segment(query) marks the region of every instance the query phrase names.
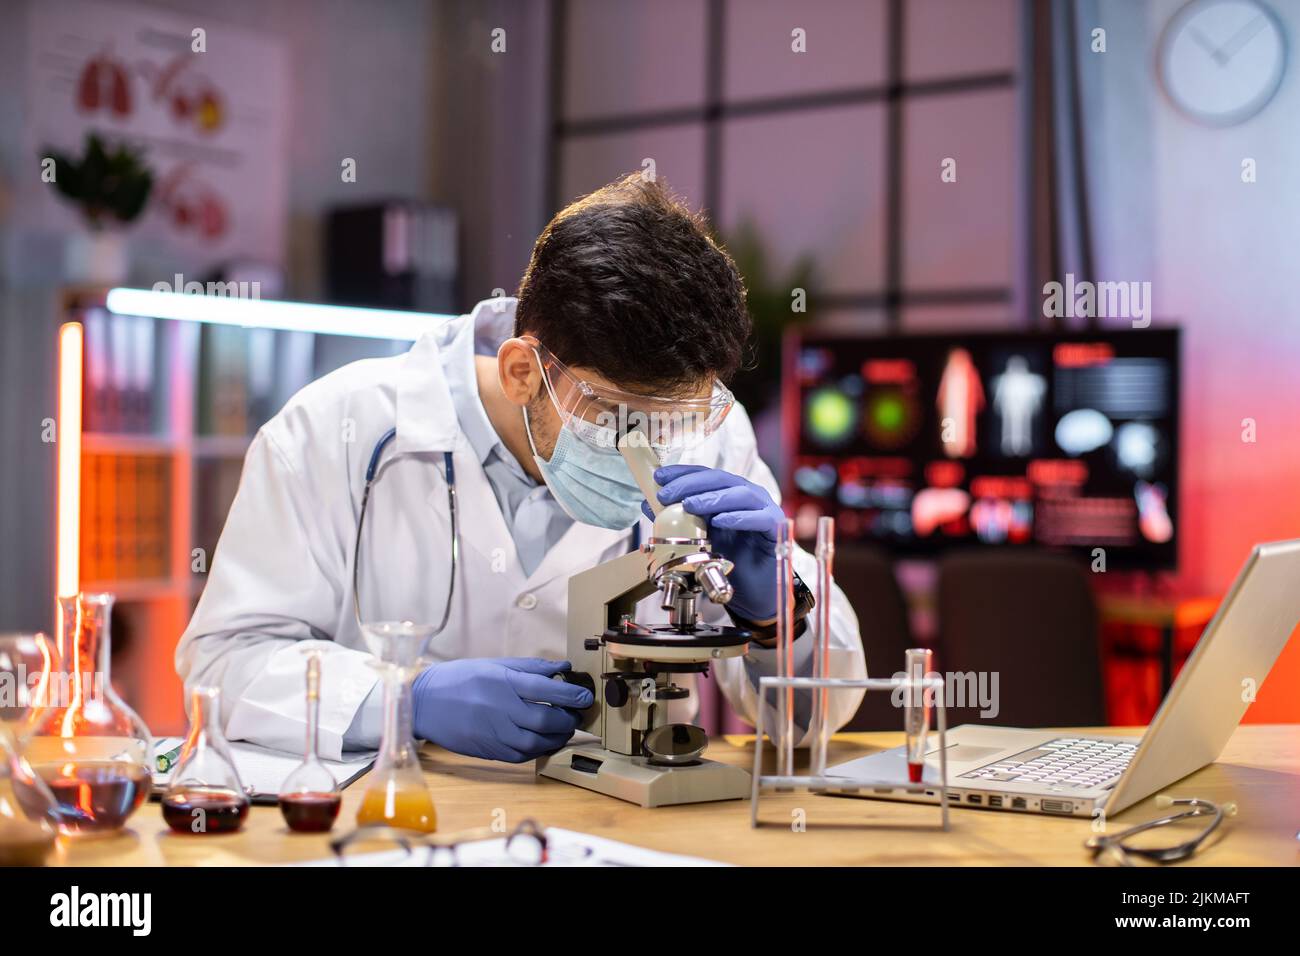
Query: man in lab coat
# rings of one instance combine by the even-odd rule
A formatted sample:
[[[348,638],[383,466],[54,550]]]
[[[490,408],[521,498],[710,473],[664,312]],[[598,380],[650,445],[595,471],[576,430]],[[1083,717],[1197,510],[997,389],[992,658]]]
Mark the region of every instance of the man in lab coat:
[[[714,663],[714,676],[733,707],[751,722],[757,714],[757,678],[774,673],[775,566],[772,548],[781,514],[773,475],[757,455],[751,423],[724,386],[740,365],[751,329],[742,283],[730,258],[707,235],[703,222],[658,186],[634,174],[574,203],[556,216],[537,241],[517,298],[483,301],[468,315],[433,326],[404,356],[355,362],[305,387],[254,437],[201,600],[175,654],[185,684],[219,686],[227,736],[291,751],[301,749],[305,727],[303,650],[319,649],[323,655],[319,740],[323,757],[378,745],[383,705],[354,609],[354,548],[367,466],[377,442],[394,426],[397,436],[383,451],[368,504],[355,575],[361,620],[441,621],[451,584],[449,507],[444,455],[450,452],[460,519],[459,564],[446,627],[431,643],[432,664],[413,681],[415,735],[467,755],[518,762],[557,750],[568,740],[593,696],[585,688],[551,678],[564,669],[568,576],[626,552],[649,532],[641,494],[612,442],[621,424],[643,422],[666,466],[655,473],[662,500],[708,518],[715,548],[733,561],[734,598],[724,609],[703,601],[702,621],[749,626],[757,636],[747,656]],[[865,662],[854,613],[838,589],[813,600],[831,600],[830,668],[834,677],[865,677]],[[818,625],[809,614],[799,624],[795,666],[809,674]],[[861,691],[831,694],[830,723],[838,728],[855,712]],[[638,608],[639,621],[662,624],[666,616],[651,597]],[[814,588],[815,561],[799,550],[795,572]],[[674,702],[673,720],[691,720],[694,698]],[[806,733],[811,702],[796,705],[796,722]]]

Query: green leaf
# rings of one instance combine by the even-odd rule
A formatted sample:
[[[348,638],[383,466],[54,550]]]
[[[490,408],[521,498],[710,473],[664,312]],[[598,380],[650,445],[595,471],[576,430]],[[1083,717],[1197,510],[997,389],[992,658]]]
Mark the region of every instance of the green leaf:
[[[48,148],[43,153],[55,160],[55,185],[58,193],[79,206],[91,226],[97,228],[107,215],[125,224],[133,221],[142,213],[152,190],[153,175],[144,161],[143,153],[120,142],[109,148],[97,134],[91,133],[86,136],[84,156],[79,160]]]

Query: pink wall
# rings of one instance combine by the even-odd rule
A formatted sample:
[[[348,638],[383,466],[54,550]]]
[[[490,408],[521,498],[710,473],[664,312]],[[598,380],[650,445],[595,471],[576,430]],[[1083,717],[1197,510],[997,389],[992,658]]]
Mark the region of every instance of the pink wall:
[[[1156,316],[1178,322],[1184,329],[1181,582],[1217,595],[1229,585],[1252,546],[1259,541],[1300,537],[1300,314],[1295,289],[1300,203],[1293,172],[1300,163],[1300,140],[1293,120],[1300,108],[1300,80],[1293,58],[1274,100],[1251,119],[1229,128],[1204,127],[1180,113],[1161,90],[1155,71],[1159,33],[1182,4],[1176,0],[1137,5],[1120,0],[1100,0],[1098,21],[1109,33],[1109,53],[1083,61],[1097,93],[1086,112],[1100,278],[1152,281]],[[1251,717],[1300,721],[1300,642],[1291,641]],[[1300,34],[1300,7],[1271,3],[1291,38]],[[1258,181],[1242,182],[1242,160],[1254,159]],[[1255,420],[1257,441],[1244,443],[1242,421]]]

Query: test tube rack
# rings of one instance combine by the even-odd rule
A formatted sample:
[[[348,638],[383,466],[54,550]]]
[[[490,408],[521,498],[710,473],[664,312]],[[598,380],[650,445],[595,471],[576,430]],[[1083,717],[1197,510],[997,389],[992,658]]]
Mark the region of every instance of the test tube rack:
[[[908,678],[850,679],[765,676],[759,680],[759,705],[757,709],[751,800],[751,828],[758,828],[760,799],[763,791],[786,792],[801,790],[817,793],[846,795],[879,793],[885,790],[918,793],[937,789],[934,782],[850,779],[826,774],[824,751],[819,762],[821,774],[793,775],[793,762],[786,769],[790,772],[767,775],[761,774],[764,736],[764,714],[769,690],[804,689],[830,691],[836,689],[863,689],[869,692],[894,692],[907,687]],[[939,741],[940,778],[938,786],[941,831],[949,831],[949,814],[946,727],[943,680],[936,676],[921,681],[922,693],[933,692],[936,730]],[[779,758],[781,745],[776,744]],[[825,738],[819,734],[823,747]]]

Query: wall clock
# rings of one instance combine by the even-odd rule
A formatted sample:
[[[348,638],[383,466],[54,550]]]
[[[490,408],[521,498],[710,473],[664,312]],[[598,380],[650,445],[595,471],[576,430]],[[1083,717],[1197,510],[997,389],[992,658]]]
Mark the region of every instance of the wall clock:
[[[1287,49],[1284,28],[1272,10],[1259,0],[1194,0],[1178,10],[1165,28],[1158,45],[1157,66],[1164,90],[1178,108],[1194,120],[1213,127],[1239,124],[1260,112],[1276,94],[1286,69]]]

